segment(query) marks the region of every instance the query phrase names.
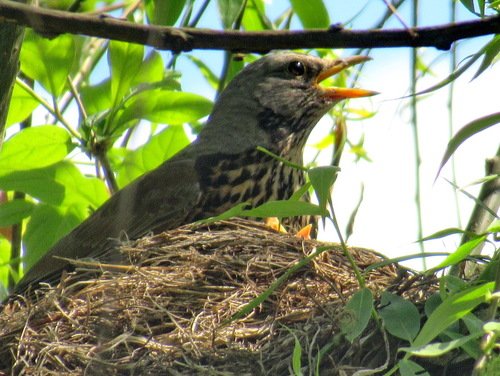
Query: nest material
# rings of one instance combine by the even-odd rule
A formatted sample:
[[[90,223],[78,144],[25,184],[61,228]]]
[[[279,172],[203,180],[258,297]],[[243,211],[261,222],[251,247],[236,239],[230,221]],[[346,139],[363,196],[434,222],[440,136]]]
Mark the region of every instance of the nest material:
[[[277,233],[256,222],[237,220],[207,225],[191,225],[122,245],[121,250],[129,261],[129,265],[101,264],[95,261],[75,261],[76,272],[66,274],[57,288],[45,287],[35,300],[25,299],[10,303],[0,315],[0,369],[7,374],[44,375],[78,374],[99,375],[191,375],[195,374],[212,375],[289,375],[294,344],[299,341],[302,348],[302,367],[305,375],[319,367],[322,375],[345,373],[349,374],[358,367],[378,367],[388,359],[381,334],[373,327],[355,346],[342,339],[338,323],[345,303],[358,288],[358,283],[340,247],[336,244],[291,276],[263,302],[242,318],[230,319],[294,265],[323,243],[302,240],[290,235]],[[390,264],[367,273],[367,285],[375,294],[382,290],[397,290],[415,302],[424,300],[435,288],[426,283],[416,286],[414,276]],[[366,249],[349,248],[360,269],[381,261],[381,257]],[[328,348],[324,355],[319,350]]]

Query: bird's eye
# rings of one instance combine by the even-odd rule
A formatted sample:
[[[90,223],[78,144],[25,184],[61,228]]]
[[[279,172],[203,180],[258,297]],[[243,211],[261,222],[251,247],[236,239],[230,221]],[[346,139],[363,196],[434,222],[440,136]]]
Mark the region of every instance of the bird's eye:
[[[301,76],[305,74],[306,69],[303,63],[299,61],[294,61],[288,64],[288,71],[295,76]]]

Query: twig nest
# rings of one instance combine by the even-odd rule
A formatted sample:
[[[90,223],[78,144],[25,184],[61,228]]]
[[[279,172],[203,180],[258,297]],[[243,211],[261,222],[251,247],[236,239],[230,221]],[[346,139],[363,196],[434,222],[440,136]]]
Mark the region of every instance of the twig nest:
[[[130,263],[124,265],[85,260],[74,261],[75,271],[64,276],[57,287],[44,287],[36,299],[22,299],[10,303],[0,315],[0,369],[7,373],[23,374],[154,375],[233,375],[289,375],[295,340],[300,341],[302,348],[302,366],[314,371],[316,366],[326,374],[352,373],[356,366],[381,365],[387,357],[380,334],[358,345],[356,352],[341,336],[338,323],[342,308],[351,295],[358,289],[358,283],[340,246],[331,243],[330,248],[294,273],[264,301],[242,317],[234,319],[235,315],[298,262],[325,243],[301,240],[291,235],[274,232],[260,223],[244,220],[233,220],[207,225],[190,225],[121,245],[121,251]],[[397,290],[404,286],[404,294],[414,301],[424,300],[429,292],[428,285],[416,287],[412,286],[413,275],[390,264],[366,274],[367,285],[375,293],[389,289]],[[360,269],[381,261],[381,257],[366,249],[349,248]],[[320,358],[319,351],[333,341],[335,345]],[[379,341],[375,348],[372,341]]]

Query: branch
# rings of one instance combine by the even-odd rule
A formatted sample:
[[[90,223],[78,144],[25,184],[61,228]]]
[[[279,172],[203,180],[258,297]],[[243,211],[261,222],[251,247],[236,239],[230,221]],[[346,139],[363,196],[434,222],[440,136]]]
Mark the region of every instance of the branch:
[[[13,23],[29,27],[42,34],[55,35],[64,33],[79,34],[152,46],[158,49],[171,50],[175,52],[188,51],[195,49],[215,49],[246,52],[264,52],[275,49],[324,48],[357,48],[394,47],[434,47],[445,50],[449,49],[452,43],[458,40],[492,34],[500,33],[500,16],[464,22],[428,27],[386,30],[346,30],[336,24],[325,30],[244,32],[231,30],[222,31],[207,29],[161,27],[161,26],[137,24],[109,17],[95,16],[45,9],[7,1],[0,1],[0,21]]]

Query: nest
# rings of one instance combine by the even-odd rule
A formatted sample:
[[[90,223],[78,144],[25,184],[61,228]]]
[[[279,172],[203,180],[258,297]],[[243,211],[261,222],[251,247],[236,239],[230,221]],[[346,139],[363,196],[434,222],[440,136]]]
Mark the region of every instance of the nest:
[[[290,235],[277,233],[258,223],[244,220],[235,220],[206,225],[190,225],[121,245],[121,251],[130,262],[126,265],[103,264],[96,261],[74,261],[75,271],[65,275],[56,287],[45,286],[40,290],[36,299],[20,299],[9,304],[0,315],[0,369],[7,374],[40,375],[82,374],[93,375],[234,375],[289,375],[292,371],[292,356],[295,344],[300,342],[302,373],[307,374],[319,369],[321,375],[351,374],[361,367],[376,367],[394,360],[394,355],[384,349],[390,341],[375,328],[367,328],[360,341],[352,344],[343,339],[338,325],[346,302],[359,287],[351,268],[340,246],[331,244],[328,251],[322,253],[290,276],[262,302],[242,316],[240,311],[267,289],[293,266],[324,243],[302,240]],[[432,283],[419,280],[414,275],[392,264],[374,270],[366,274],[367,285],[375,294],[383,290],[392,290],[418,303],[424,300],[436,288]],[[361,270],[382,260],[380,256],[366,249],[348,248]]]

